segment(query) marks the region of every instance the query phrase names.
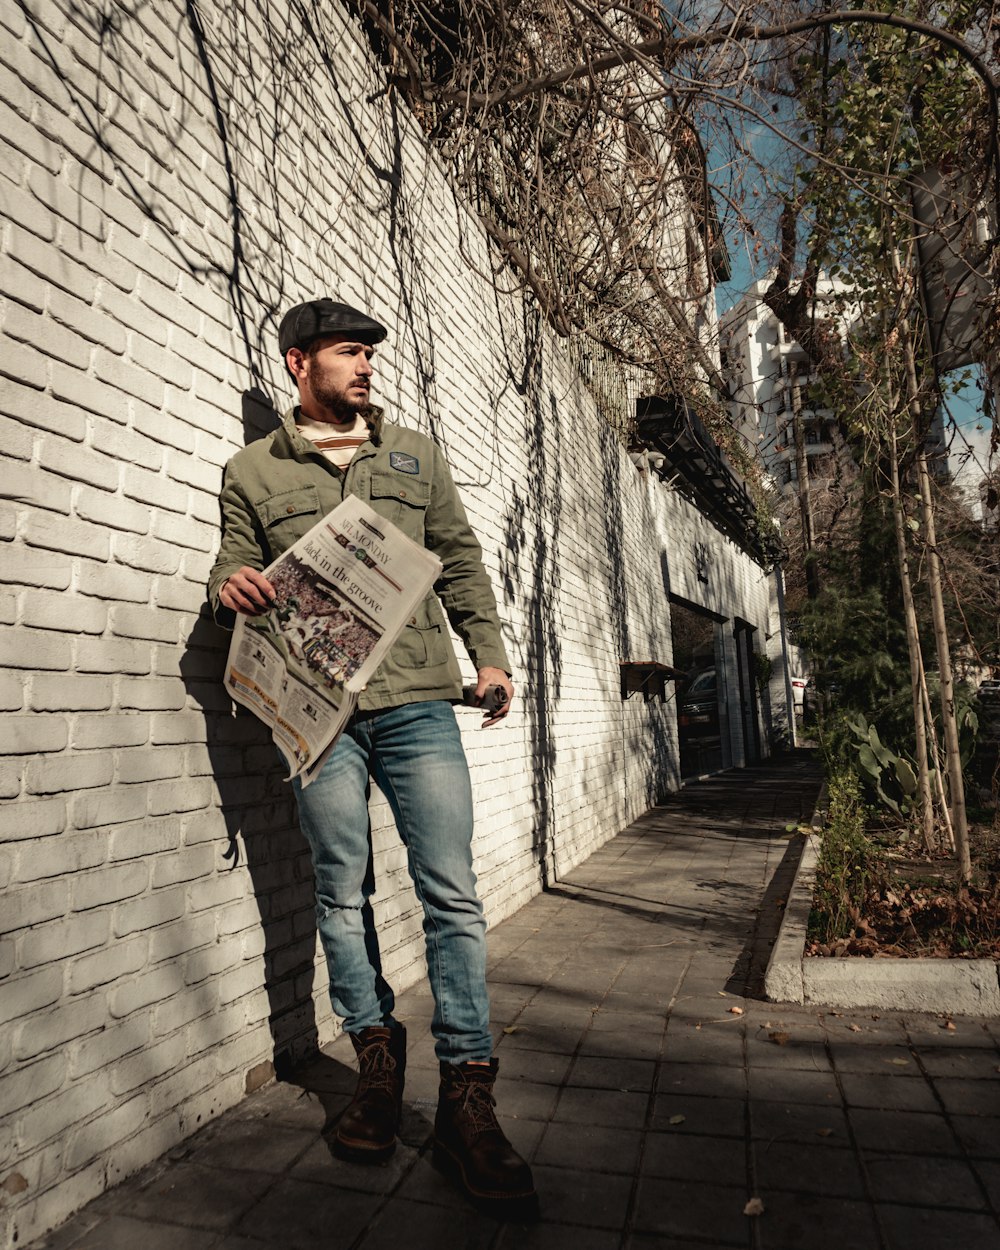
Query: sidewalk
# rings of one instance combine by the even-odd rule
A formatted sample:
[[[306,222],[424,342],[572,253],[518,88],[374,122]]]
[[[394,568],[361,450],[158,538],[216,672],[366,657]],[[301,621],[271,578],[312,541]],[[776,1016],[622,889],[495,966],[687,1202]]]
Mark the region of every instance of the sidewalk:
[[[402,1143],[389,1165],[367,1170],[335,1160],[320,1131],[345,1106],[353,1081],[353,1055],[342,1037],[297,1082],[263,1088],[163,1160],[100,1199],[30,1250],[347,1250],[515,1250],[619,1250],[743,1247],[764,1250],[985,1250],[1000,1245],[1000,1021],[925,1016],[769,1005],[757,998],[776,917],[794,863],[784,825],[809,816],[819,784],[815,768],[798,758],[691,785],[606,845],[560,883],[491,933],[491,986],[501,1072],[497,1093],[505,1130],[534,1166],[543,1219],[534,1227],[501,1225],[471,1209],[430,1165],[428,1148],[438,1079],[427,1029],[431,1007],[425,989],[402,994],[399,1006],[411,1037]],[[763,1215],[743,1214],[751,1197],[762,1199]]]

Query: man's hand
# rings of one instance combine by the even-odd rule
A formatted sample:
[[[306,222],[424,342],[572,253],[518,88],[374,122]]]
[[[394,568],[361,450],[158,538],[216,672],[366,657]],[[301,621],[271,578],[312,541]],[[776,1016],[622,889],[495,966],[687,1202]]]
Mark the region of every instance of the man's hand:
[[[496,667],[485,667],[478,670],[478,681],[476,689],[476,698],[481,700],[492,687],[500,686],[506,695],[506,699],[501,708],[492,713],[486,712],[481,728],[489,727],[503,720],[508,714],[513,697],[513,686],[506,672]]]
[[[219,592],[219,600],[222,605],[232,610],[248,616],[259,616],[269,609],[275,595],[274,588],[261,572],[248,566],[244,566],[235,573],[229,576]]]

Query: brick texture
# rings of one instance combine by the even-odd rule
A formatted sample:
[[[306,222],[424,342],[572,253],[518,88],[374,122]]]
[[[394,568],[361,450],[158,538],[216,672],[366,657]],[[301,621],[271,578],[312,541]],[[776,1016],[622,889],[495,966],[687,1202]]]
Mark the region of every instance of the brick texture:
[[[379,89],[379,69],[338,3],[315,9],[330,67],[290,2],[248,0],[241,13],[262,36],[247,40],[222,0],[117,6],[114,23],[73,0],[0,0],[1,169],[0,448],[4,481],[0,686],[6,711],[0,840],[12,882],[5,899],[0,1019],[13,1041],[0,1050],[0,1133],[25,1175],[40,1179],[0,1210],[0,1250],[25,1243],[243,1095],[246,1072],[276,1055],[292,1060],[336,1031],[317,958],[308,855],[279,763],[260,725],[232,709],[219,680],[228,640],[200,611],[217,534],[221,465],[259,429],[261,411],[291,402],[275,339],[282,307],[326,290],[369,309],[392,330],[376,359],[379,397],[396,421],[434,436],[447,451],[498,592],[518,688],[514,716],[486,735],[471,712],[461,720],[477,798],[476,865],[491,923],[516,911],[549,878],[574,866],[679,781],[674,706],[620,698],[619,661],[672,658],[668,591],[722,617],[767,630],[766,575],[679,496],[639,474],[603,421],[569,354],[511,296],[496,297],[480,278],[496,259],[412,125]],[[386,968],[401,987],[424,976],[419,916],[386,803],[376,794],[372,812]],[[699,578],[694,545],[709,551],[710,581]],[[393,169],[393,195],[368,171]],[[742,735],[733,728],[730,758],[741,763]],[[536,362],[527,389],[519,385],[526,359]],[[322,141],[326,159],[302,161]]]

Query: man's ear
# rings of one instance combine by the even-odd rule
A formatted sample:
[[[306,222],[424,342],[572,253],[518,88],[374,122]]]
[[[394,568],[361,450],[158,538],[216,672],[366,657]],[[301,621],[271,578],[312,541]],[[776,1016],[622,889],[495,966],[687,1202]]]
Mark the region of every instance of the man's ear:
[[[285,359],[287,369],[294,379],[299,380],[303,375],[305,368],[305,356],[301,349],[297,347],[292,347],[286,352]]]

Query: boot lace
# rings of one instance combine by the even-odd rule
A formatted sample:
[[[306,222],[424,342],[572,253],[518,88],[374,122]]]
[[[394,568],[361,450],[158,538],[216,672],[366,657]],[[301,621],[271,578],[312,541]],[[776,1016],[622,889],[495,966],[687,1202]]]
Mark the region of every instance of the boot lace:
[[[392,1094],[394,1085],[394,1076],[397,1064],[395,1059],[390,1053],[388,1040],[375,1039],[363,1047],[358,1053],[359,1073],[366,1092],[382,1090]]]
[[[477,1134],[500,1129],[495,1110],[496,1101],[489,1086],[478,1082],[469,1081],[462,1096],[462,1109],[467,1117],[470,1128]]]

